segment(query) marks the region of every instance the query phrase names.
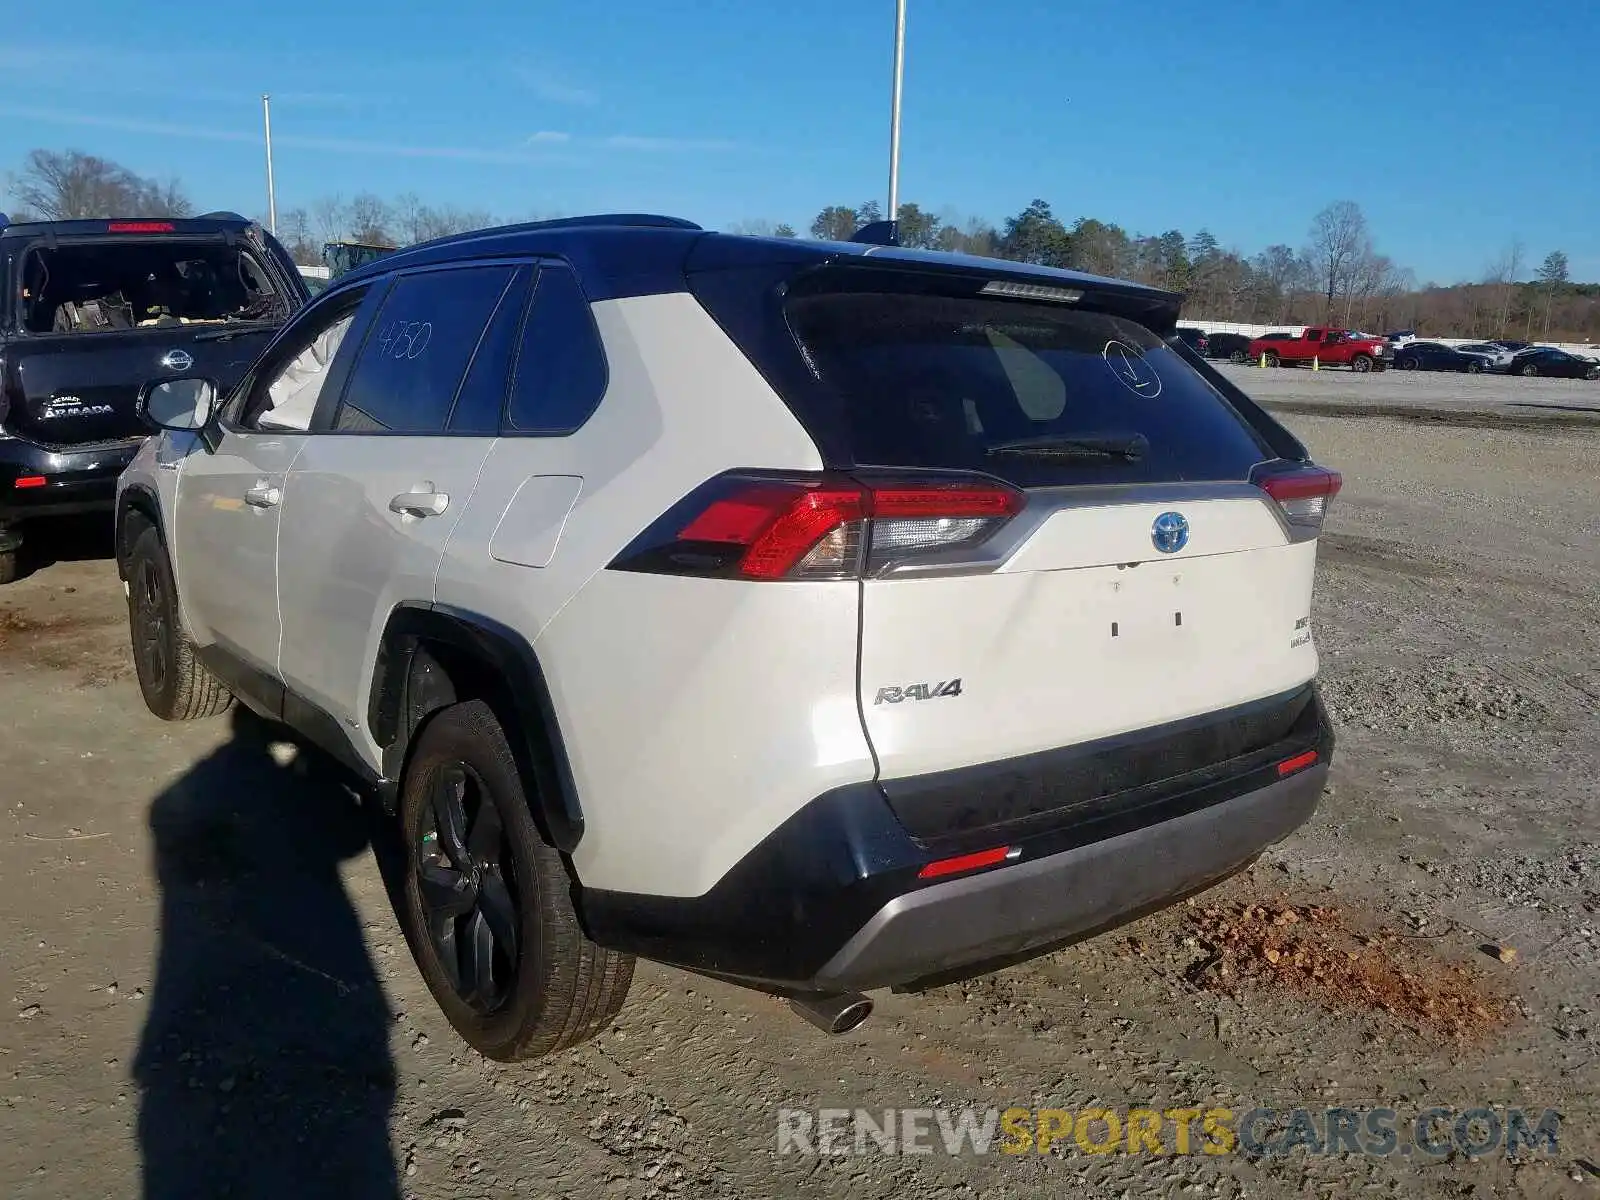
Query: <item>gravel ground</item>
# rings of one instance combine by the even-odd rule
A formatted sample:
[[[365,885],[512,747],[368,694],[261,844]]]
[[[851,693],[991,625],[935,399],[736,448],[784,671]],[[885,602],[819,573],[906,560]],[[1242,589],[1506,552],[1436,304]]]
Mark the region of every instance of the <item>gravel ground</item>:
[[[503,1067],[466,1052],[435,1011],[399,936],[369,841],[374,826],[326,769],[241,722],[166,727],[145,715],[129,673],[118,585],[97,539],[0,595],[0,778],[5,781],[0,867],[7,899],[0,951],[10,983],[0,1016],[0,1196],[178,1196],[503,1197],[688,1196],[942,1197],[1123,1196],[1600,1196],[1600,1000],[1600,704],[1599,422],[1501,423],[1360,415],[1362,406],[1463,385],[1486,387],[1480,413],[1538,392],[1600,402],[1600,385],[1275,372],[1237,371],[1268,403],[1333,405],[1334,416],[1291,414],[1292,426],[1347,479],[1322,547],[1315,629],[1341,738],[1330,788],[1317,818],[1244,874],[1169,912],[997,974],[915,996],[887,995],[862,1029],[830,1041],[763,996],[645,964],[620,1022],[593,1044],[542,1063]],[[779,1108],[1309,1106],[1393,1106],[1402,1123],[1426,1106],[1556,1108],[1563,1118],[1557,1154],[1460,1156],[1083,1154],[1070,1137],[1047,1155],[778,1155]]]

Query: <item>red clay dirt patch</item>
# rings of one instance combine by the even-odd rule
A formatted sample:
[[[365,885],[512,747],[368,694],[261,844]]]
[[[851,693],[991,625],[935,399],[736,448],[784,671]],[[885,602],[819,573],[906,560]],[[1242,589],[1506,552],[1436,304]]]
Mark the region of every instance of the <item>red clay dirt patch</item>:
[[[1423,1035],[1458,1041],[1474,1039],[1504,1025],[1512,1012],[1506,999],[1491,993],[1467,968],[1432,957],[1420,941],[1381,927],[1370,933],[1354,929],[1341,909],[1332,906],[1287,904],[1280,899],[1276,904],[1238,903],[1190,908],[1189,919],[1204,956],[1185,972],[1191,984],[1233,996],[1248,987],[1281,987],[1301,993],[1334,1008],[1386,1012]]]
[[[120,634],[116,619],[67,614],[38,618],[20,608],[0,608],[0,657],[20,659],[30,665],[54,671],[81,670],[81,686],[100,687],[127,674],[130,668],[124,635]]]

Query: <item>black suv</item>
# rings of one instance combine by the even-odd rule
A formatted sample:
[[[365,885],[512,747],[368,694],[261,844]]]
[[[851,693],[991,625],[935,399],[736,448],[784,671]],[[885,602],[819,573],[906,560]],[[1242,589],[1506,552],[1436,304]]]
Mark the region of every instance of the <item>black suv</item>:
[[[111,510],[116,480],[147,432],[135,410],[139,385],[153,377],[197,374],[230,386],[240,378],[273,333],[309,299],[305,284],[284,248],[259,226],[232,212],[191,219],[124,219],[10,223],[0,214],[0,286],[6,301],[0,308],[0,584],[18,577],[24,527],[36,518]]]

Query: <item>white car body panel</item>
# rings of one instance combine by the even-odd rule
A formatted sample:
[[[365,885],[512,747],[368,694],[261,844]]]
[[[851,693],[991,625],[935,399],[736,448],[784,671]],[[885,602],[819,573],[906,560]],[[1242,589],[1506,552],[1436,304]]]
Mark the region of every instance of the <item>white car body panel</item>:
[[[196,448],[183,458],[167,533],[172,558],[184,564],[179,580],[192,638],[201,646],[218,643],[259,670],[273,672],[277,667],[281,636],[277,560],[283,494],[291,466],[309,437],[299,433],[243,433],[224,430],[215,451]],[[278,501],[261,507],[251,502],[251,494],[264,495],[276,491]]]
[[[584,885],[678,896],[699,895],[777,823],[835,782],[872,778],[872,763],[855,706],[855,635],[859,588],[841,583],[758,585],[604,571],[605,566],[645,527],[705,480],[733,467],[815,470],[822,466],[815,445],[778,396],[691,296],[672,294],[599,302],[592,307],[611,364],[609,390],[595,415],[566,437],[506,437],[493,444],[477,490],[446,547],[436,601],[449,609],[488,615],[531,640],[555,702],[586,825],[572,861]],[[796,721],[796,699],[813,712],[811,722]],[[525,514],[531,525],[519,533],[507,525]]]
[[[1154,555],[1148,533],[1154,515],[1171,507],[1186,513],[1198,532],[1215,526],[1223,543],[1244,541],[1264,504],[1214,501],[1206,518],[1195,515],[1199,505],[1128,505],[1125,509],[1059,513],[1032,541],[1055,525],[1091,527],[1125,522],[1137,528],[1147,552],[1139,552],[1135,538],[1100,544],[1097,566],[1072,561],[1094,555],[1065,538],[1060,567],[1030,541],[1011,564],[989,576],[868,580],[864,587],[861,666],[863,713],[883,778],[894,779],[1021,756],[1191,717],[1285,692],[1315,677],[1319,661],[1308,628],[1316,543],[1290,544],[1280,530],[1268,544],[1211,554]],[[880,690],[961,680],[959,696],[889,699]]]
[[[291,690],[338,718],[353,736],[358,750],[376,772],[381,765],[381,752],[368,726],[371,671],[389,614],[401,603],[432,603],[435,577],[447,540],[470,503],[481,467],[492,451],[494,438],[373,435],[337,432],[312,435],[289,475],[283,508],[279,580],[283,604],[283,647],[277,671]],[[426,492],[446,500],[443,512],[422,516],[391,512],[390,502],[403,495]]]

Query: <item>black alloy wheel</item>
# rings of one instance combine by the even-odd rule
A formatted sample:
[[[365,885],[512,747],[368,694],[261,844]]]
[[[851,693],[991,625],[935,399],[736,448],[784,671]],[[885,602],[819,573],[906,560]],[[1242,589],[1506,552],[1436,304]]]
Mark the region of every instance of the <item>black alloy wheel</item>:
[[[163,575],[159,564],[153,557],[145,556],[137,560],[130,585],[132,638],[140,681],[149,691],[160,694],[167,692],[172,662],[170,608]]]
[[[414,849],[420,896],[427,916],[427,930],[439,963],[458,997],[476,1012],[486,1016],[500,1009],[515,988],[523,945],[518,882],[512,851],[496,801],[477,771],[461,760],[447,760],[436,767],[428,788],[430,800]]]

